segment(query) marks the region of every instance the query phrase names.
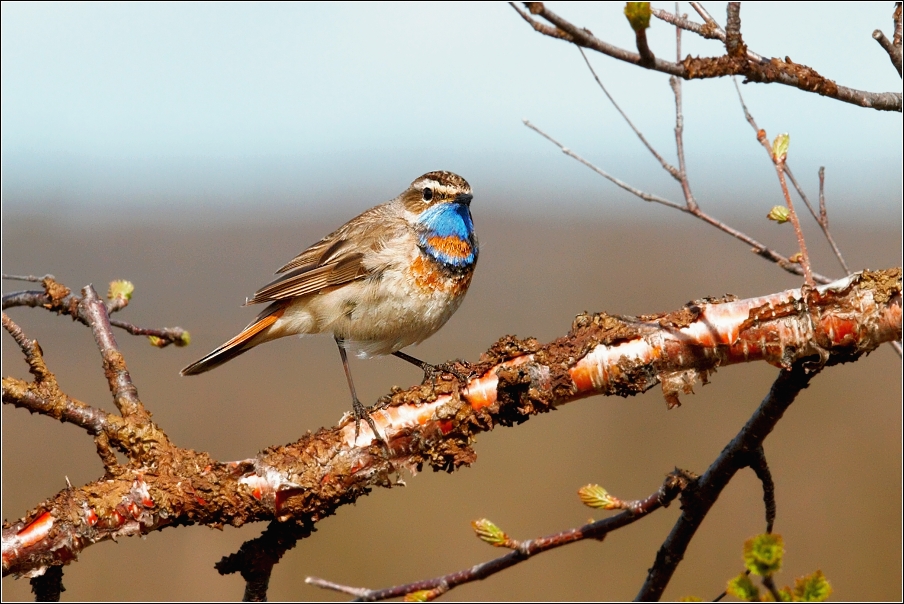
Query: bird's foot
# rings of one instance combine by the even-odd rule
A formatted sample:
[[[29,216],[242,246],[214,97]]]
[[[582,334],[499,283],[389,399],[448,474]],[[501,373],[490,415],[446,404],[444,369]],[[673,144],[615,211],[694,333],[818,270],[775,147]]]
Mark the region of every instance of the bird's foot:
[[[388,452],[388,444],[385,439],[378,431],[376,425],[367,408],[355,397],[353,400],[353,413],[355,420],[355,442],[358,438],[360,429],[360,421],[364,420],[368,425],[372,431],[375,439],[379,441]]]
[[[427,383],[428,378],[432,383],[435,391],[437,378],[443,374],[450,375],[458,381],[460,386],[466,385],[473,374],[468,363],[457,358],[456,360],[433,365],[425,363],[422,368],[424,371],[424,378],[423,383]],[[467,374],[458,370],[459,365],[467,368]]]

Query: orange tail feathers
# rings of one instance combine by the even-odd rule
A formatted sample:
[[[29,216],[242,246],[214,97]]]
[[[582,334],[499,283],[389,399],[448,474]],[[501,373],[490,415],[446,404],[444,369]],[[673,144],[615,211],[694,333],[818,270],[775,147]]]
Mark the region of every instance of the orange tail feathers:
[[[252,323],[240,333],[201,359],[181,370],[180,374],[184,376],[200,374],[215,368],[238,356],[262,342],[251,342],[255,337],[273,324],[282,316],[285,309],[284,305],[268,308]]]

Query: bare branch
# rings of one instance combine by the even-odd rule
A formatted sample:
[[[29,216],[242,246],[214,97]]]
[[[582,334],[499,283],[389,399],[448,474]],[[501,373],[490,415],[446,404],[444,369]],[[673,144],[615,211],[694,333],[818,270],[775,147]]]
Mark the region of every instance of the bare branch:
[[[602,540],[608,533],[633,523],[662,507],[666,507],[695,480],[696,476],[682,470],[677,469],[668,475],[661,487],[647,498],[631,503],[630,509],[611,517],[551,535],[526,541],[513,541],[511,545],[513,551],[502,557],[442,576],[387,588],[373,590],[342,585],[314,577],[307,577],[306,583],[356,596],[357,601],[379,601],[419,593],[420,599],[432,600],[458,586],[483,579],[522,562],[538,554],[586,539]]]
[[[524,119],[524,124],[560,148],[563,153],[576,160],[623,189],[648,202],[654,202],[683,211],[687,211],[687,209],[681,205],[656,195],[644,192],[610,175],[575,153],[560,143],[528,120]]]
[[[40,307],[56,313],[69,315],[85,325],[89,324],[86,316],[80,312],[80,297],[71,294],[69,289],[59,284],[51,274],[43,277],[23,277],[22,280],[39,281],[45,285],[45,291],[30,290],[9,293],[2,296],[2,310],[14,307]],[[179,327],[155,329],[139,327],[123,320],[110,320],[111,324],[134,335],[148,336],[152,344],[161,348],[171,344],[178,346],[185,346],[191,341],[189,332]],[[116,297],[105,304],[108,314],[119,311],[129,303],[126,297]]]
[[[237,553],[223,558],[214,566],[221,575],[240,573],[246,583],[243,601],[250,602],[266,602],[269,583],[273,568],[287,551],[293,548],[299,539],[306,538],[313,530],[313,523],[278,522],[273,520],[259,537],[245,542]]]
[[[63,575],[63,566],[55,566],[50,568],[42,575],[30,579],[30,583],[36,602],[57,602],[60,600],[61,592],[65,591],[62,581]]]
[[[621,108],[608,91],[592,66],[583,49],[584,48],[578,47],[584,61],[600,88],[631,129],[650,152],[660,163],[664,169],[672,175],[676,180],[680,178],[678,170],[664,159],[652,146]]]
[[[82,427],[92,434],[99,434],[109,425],[112,418],[104,411],[68,397],[59,388],[55,377],[46,366],[41,349],[37,342],[26,337],[19,327],[3,312],[2,317],[3,326],[12,336],[24,354],[30,370],[36,381],[33,385],[12,377],[4,377],[2,383],[3,392],[2,397],[3,403],[26,409],[31,412],[41,414]]]
[[[14,275],[2,273],[2,279],[7,280],[13,280],[29,282],[37,282],[41,283],[48,279],[54,280],[56,278],[52,275],[45,275],[41,277],[36,276],[32,275]]]
[[[805,240],[799,219],[793,205],[788,189],[785,177],[785,172],[784,168],[785,156],[781,155],[773,158],[784,198],[789,211],[789,217],[794,229],[797,238],[800,251],[800,263],[804,271],[805,282],[808,287],[813,287],[815,284]]]
[[[819,212],[817,213],[805,192],[796,179],[786,161],[784,168],[785,173],[791,181],[795,189],[813,217],[820,226],[826,239],[830,245],[835,255],[846,274],[850,276],[851,272],[840,250],[830,232],[824,193],[824,166],[819,169]],[[763,147],[771,160],[772,150],[768,142],[764,131],[759,128],[754,118],[747,107],[736,79],[733,79],[734,84],[746,119],[757,134],[757,139]]]
[[[893,65],[901,76],[902,74],[902,56],[901,49],[895,47],[893,43],[889,40],[881,30],[877,29],[873,32],[872,36],[888,54]]]
[[[766,533],[772,533],[776,516],[775,485],[765,455],[764,448],[761,446],[751,451],[749,466],[755,473],[762,483],[766,522]]]
[[[145,422],[149,421],[150,417],[140,400],[121,353],[115,340],[106,307],[90,284],[82,290],[83,297],[79,304],[79,313],[84,315],[92,331],[97,345],[102,355],[105,373],[117,407],[125,418]]]
[[[718,39],[724,41],[724,32],[721,32],[718,27],[714,27],[708,24],[701,24],[688,20],[686,16],[670,13],[662,9],[655,8],[652,8],[653,15],[660,19],[681,29],[690,31],[708,39]]]
[[[644,192],[612,176],[569,149],[533,124],[528,120],[523,120],[526,126],[530,128],[560,148],[563,153],[576,160],[623,189],[646,201],[655,202],[688,213],[751,246],[752,252],[776,264],[790,273],[803,276],[804,272],[801,266],[742,232],[735,229],[697,208],[693,211],[684,206],[656,195]],[[825,284],[832,282],[830,278],[813,272],[814,281]]]
[[[550,27],[538,22],[512,3],[515,10],[541,34],[592,49],[622,61],[685,79],[713,78],[731,75],[745,75],[745,82],[774,83],[790,86],[860,106],[887,111],[902,112],[902,94],[898,92],[877,93],[848,88],[824,77],[810,67],[794,63],[787,57],[783,60],[775,58],[767,60],[747,51],[736,56],[727,55],[719,57],[695,58],[690,56],[679,62],[675,63],[657,58],[652,62],[643,59],[640,54],[620,48],[597,38],[587,29],[576,26],[547,8],[542,2],[525,2],[531,14],[540,16],[554,26]],[[691,3],[705,18],[710,29],[718,26],[698,3]]]
[[[744,44],[740,30],[741,25],[740,12],[740,2],[729,2],[727,8],[727,17],[725,33],[725,43],[727,56],[734,57],[746,57],[746,45]]]
[[[744,427],[697,482],[692,492],[682,494],[682,513],[672,530],[660,549],[636,600],[647,601],[660,599],[697,529],[726,485],[736,472],[745,465],[746,452],[761,447],[763,442],[801,390],[805,389],[818,371],[801,361],[788,370],[783,370],[773,384],[769,393]]]

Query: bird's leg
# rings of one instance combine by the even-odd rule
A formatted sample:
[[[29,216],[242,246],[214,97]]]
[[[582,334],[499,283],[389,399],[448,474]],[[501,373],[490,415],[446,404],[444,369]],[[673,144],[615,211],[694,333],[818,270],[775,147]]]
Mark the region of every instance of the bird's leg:
[[[380,435],[372,418],[358,398],[355,389],[349,367],[346,351],[340,338],[334,337],[339,350],[352,398],[353,413],[355,418],[355,441],[358,437],[360,421],[363,419],[367,422],[377,440],[386,445],[385,439]]]
[[[470,374],[466,375],[454,369],[451,363],[443,363],[436,365],[432,365],[422,361],[401,351],[392,352],[393,355],[421,368],[424,373],[424,380],[431,379],[435,389],[437,375],[441,373],[446,373],[455,377],[458,381],[460,385],[465,385],[470,378]]]

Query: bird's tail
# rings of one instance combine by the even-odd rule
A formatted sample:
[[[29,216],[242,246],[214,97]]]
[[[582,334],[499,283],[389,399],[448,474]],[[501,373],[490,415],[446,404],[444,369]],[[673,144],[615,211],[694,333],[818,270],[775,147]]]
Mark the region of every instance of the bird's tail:
[[[184,376],[200,374],[215,368],[236,357],[266,340],[262,339],[255,341],[256,336],[271,326],[282,316],[286,305],[274,304],[259,315],[255,321],[250,324],[240,333],[201,359],[181,370],[180,374]]]

